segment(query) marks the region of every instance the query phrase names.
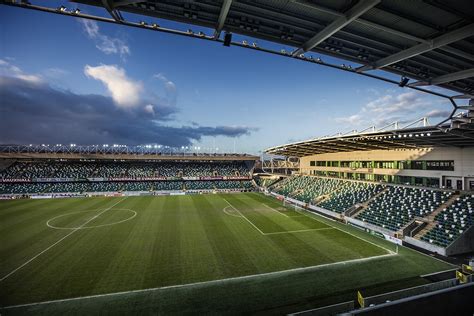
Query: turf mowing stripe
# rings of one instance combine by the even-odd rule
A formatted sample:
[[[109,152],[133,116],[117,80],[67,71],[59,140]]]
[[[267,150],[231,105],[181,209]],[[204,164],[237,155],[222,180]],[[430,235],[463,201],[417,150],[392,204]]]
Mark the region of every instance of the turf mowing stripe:
[[[69,233],[51,245],[33,257],[15,269],[0,279],[0,283],[1,282],[3,281],[28,264],[33,261],[41,255],[58,244],[62,241],[76,232],[93,220],[97,218],[101,215],[115,206],[119,203],[125,200],[127,197],[123,198],[125,199],[120,200],[116,203],[100,212],[100,213],[94,216],[78,227],[73,230]]]
[[[263,235],[265,235],[266,234],[262,231],[253,223],[246,217],[236,208],[229,202],[228,201],[227,199],[223,198],[223,200],[227,202],[229,205],[230,206],[239,213],[242,217],[243,218],[247,221],[256,229]]]
[[[204,286],[212,284],[217,284],[247,279],[267,277],[275,275],[288,274],[305,271],[313,271],[332,266],[352,264],[356,264],[360,262],[365,262],[398,255],[395,253],[387,254],[369,257],[342,261],[318,265],[271,272],[258,274],[240,276],[215,280],[168,286],[144,289],[133,290],[120,292],[100,294],[63,299],[16,305],[0,307],[0,310],[12,309],[17,308],[41,305],[58,303],[78,300],[98,298],[103,297],[129,294],[171,289],[178,288],[195,287]]]
[[[294,233],[307,232],[314,231],[327,230],[331,230],[335,228],[333,227],[328,227],[326,228],[322,228],[308,229],[300,230],[286,231],[276,232],[264,233],[264,235],[270,235],[281,234]]]

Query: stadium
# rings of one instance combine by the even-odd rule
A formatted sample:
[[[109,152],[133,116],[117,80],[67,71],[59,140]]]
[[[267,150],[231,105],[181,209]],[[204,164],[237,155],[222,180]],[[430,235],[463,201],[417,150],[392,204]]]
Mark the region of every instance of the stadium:
[[[449,114],[435,125],[426,116],[412,121],[403,119],[347,132],[348,125],[341,124],[339,133],[260,148],[260,152],[246,153],[230,150],[204,149],[195,144],[177,147],[148,142],[143,144],[9,143],[1,135],[0,156],[0,315],[39,314],[164,314],[369,315],[431,314],[438,315],[472,315],[474,311],[474,62],[474,11],[469,1],[394,1],[390,0],[330,1],[200,1],[79,0],[48,8],[44,2],[2,1],[0,6],[19,13],[34,12],[44,19],[54,15],[137,29],[147,36],[155,32],[213,43],[280,58],[284,62],[299,62],[308,67],[323,67],[338,71],[343,76],[363,77],[401,89],[412,90],[449,104]],[[160,25],[169,20],[212,32],[177,29]],[[32,79],[12,66],[8,70],[19,79]],[[119,44],[95,30],[95,40],[107,39],[110,46]],[[13,116],[5,109],[1,124],[8,125]],[[33,101],[41,95],[20,99],[31,90],[23,90],[17,100]],[[344,61],[342,65],[325,61],[321,55]],[[254,43],[235,39],[239,36],[255,39]],[[285,45],[293,50],[277,49],[271,45]],[[182,137],[175,126],[171,137]],[[142,18],[138,23],[127,19],[131,16]],[[274,123],[273,131],[283,128]],[[290,122],[297,129],[298,122]]]

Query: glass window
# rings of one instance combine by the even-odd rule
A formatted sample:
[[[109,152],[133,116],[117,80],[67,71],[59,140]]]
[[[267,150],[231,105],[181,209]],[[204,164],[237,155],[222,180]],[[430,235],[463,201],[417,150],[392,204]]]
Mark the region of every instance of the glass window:
[[[430,160],[426,161],[426,169],[429,170],[437,170],[454,171],[454,161],[428,161]]]

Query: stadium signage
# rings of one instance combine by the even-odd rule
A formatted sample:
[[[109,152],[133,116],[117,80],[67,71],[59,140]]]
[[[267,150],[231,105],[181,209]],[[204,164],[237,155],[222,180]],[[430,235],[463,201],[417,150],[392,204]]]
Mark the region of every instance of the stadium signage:
[[[75,178],[36,178],[32,180],[34,181],[32,182],[68,182],[83,181],[83,180]]]
[[[200,177],[200,180],[222,180],[225,178],[223,177]]]
[[[252,179],[248,176],[227,176],[222,178],[224,178],[224,180],[245,180]]]
[[[249,180],[252,178],[248,176],[208,176],[206,177],[134,177],[136,178],[128,177],[122,177],[104,178],[100,177],[88,178],[45,178],[23,179],[0,179],[0,183],[18,183],[41,182],[73,182],[86,181],[93,182],[116,181],[163,181],[184,180],[188,181],[207,180]]]
[[[31,180],[29,179],[0,179],[0,182],[8,183],[12,183],[27,182],[31,182]]]
[[[383,235],[386,240],[399,245],[402,245],[402,240],[392,236],[385,234],[383,234]]]
[[[145,181],[150,180],[148,181],[163,180],[173,180],[177,178],[170,177],[172,178],[160,177],[137,177],[131,178],[133,177],[121,177],[119,178],[106,178],[99,181]]]

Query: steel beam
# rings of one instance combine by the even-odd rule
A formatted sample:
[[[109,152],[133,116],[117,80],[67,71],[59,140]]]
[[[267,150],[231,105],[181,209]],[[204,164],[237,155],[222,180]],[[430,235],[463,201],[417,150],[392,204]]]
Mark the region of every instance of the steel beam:
[[[119,22],[123,21],[123,19],[119,11],[115,9],[115,5],[113,1],[109,0],[102,0],[102,3],[104,7],[115,21]]]
[[[364,1],[360,1],[346,12],[346,13],[339,17],[306,42],[299,48],[294,51],[291,55],[295,56],[308,51],[312,49],[350,23],[366,12],[379,3],[382,0],[368,0]]]
[[[382,68],[401,61],[424,53],[441,47],[457,41],[461,40],[474,34],[474,24],[470,24],[463,27],[442,35],[431,40],[430,43],[421,43],[405,50],[396,53],[376,61],[370,65],[367,65],[357,68],[357,71],[360,72],[373,69],[377,69]]]
[[[474,68],[470,68],[472,69],[468,69],[457,72],[439,76],[431,79],[427,81],[418,81],[408,85],[412,86],[417,86],[436,85],[449,82],[454,81],[465,79],[472,77],[474,77]]]
[[[118,1],[114,1],[114,8],[115,8],[122,6],[126,6],[130,4],[135,4],[144,2],[144,0],[122,0]]]
[[[220,12],[216,28],[214,34],[214,38],[219,38],[221,32],[224,26],[225,22],[226,19],[232,3],[232,0],[223,0],[222,6]]]

